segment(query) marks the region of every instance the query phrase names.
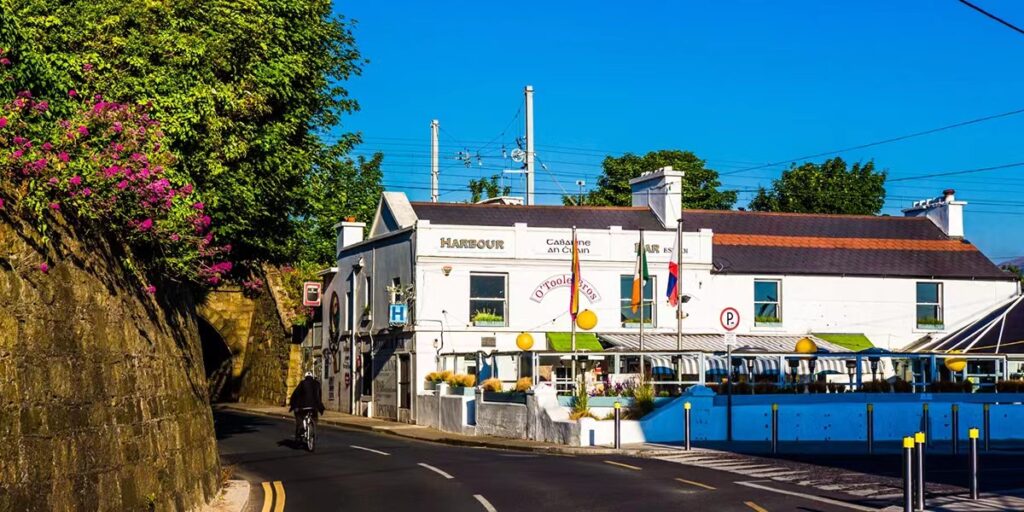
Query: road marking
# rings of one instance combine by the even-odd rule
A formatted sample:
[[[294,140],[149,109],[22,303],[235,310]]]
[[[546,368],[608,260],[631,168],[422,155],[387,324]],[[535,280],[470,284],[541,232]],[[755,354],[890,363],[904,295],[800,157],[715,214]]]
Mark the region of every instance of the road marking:
[[[432,471],[448,479],[453,479],[454,477],[446,472],[440,469],[425,463],[418,463],[419,466],[423,467]]]
[[[484,508],[488,512],[497,512],[494,506],[483,496],[477,493],[474,497]]]
[[[712,486],[698,482],[693,481],[680,478],[674,479],[682,483],[703,488],[710,490],[715,490],[716,488]]]
[[[374,453],[385,456],[389,456],[390,454],[389,453],[374,449],[355,445],[350,445],[351,448],[365,451]]]
[[[273,493],[270,482],[262,482],[262,486],[264,494],[264,500],[262,510],[262,512],[271,512],[272,503],[273,499]]]
[[[767,510],[762,507],[751,501],[745,501],[744,504],[750,508],[757,512],[768,512]]]
[[[283,512],[285,507],[286,497],[283,485],[281,481],[274,481],[273,485],[277,495],[276,497],[274,511],[277,512]]]
[[[605,460],[605,463],[618,466],[634,470],[641,470],[642,468],[635,466],[630,465],[623,463],[613,461]]]
[[[819,496],[768,487],[754,482],[736,482],[736,484],[767,491],[798,497],[842,507],[865,512],[876,511],[877,509],[854,504]]]

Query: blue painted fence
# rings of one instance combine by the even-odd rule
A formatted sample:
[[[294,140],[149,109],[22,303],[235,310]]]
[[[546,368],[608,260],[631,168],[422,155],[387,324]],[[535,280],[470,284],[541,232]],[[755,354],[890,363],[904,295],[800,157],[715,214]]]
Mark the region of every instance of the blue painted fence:
[[[982,428],[984,403],[990,404],[991,440],[1024,440],[1024,394],[1015,393],[985,394],[952,393],[934,394],[879,394],[844,393],[838,394],[750,395],[733,395],[733,441],[769,441],[771,436],[771,404],[779,404],[779,441],[865,441],[867,429],[867,404],[873,404],[875,441],[897,440],[911,433],[927,429],[932,440],[947,441],[952,439],[951,422],[953,404],[959,407],[959,439],[967,439],[967,430],[972,427]],[[722,441],[726,439],[727,398],[700,386],[693,386],[682,396],[662,405],[640,422],[647,441],[655,442],[677,442],[682,440],[683,403],[691,402],[691,438],[696,441]]]

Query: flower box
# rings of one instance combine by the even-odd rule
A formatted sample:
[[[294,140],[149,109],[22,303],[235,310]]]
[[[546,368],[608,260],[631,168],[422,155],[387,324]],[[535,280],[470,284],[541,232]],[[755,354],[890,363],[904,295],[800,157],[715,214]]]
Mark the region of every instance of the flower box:
[[[526,393],[522,392],[499,392],[483,391],[483,399],[485,402],[504,403],[526,404]]]
[[[476,388],[474,387],[456,386],[458,387],[450,387],[448,393],[450,395],[471,396],[475,395]]]
[[[473,325],[477,327],[505,327],[506,325],[504,321],[484,320],[477,320],[473,321]]]

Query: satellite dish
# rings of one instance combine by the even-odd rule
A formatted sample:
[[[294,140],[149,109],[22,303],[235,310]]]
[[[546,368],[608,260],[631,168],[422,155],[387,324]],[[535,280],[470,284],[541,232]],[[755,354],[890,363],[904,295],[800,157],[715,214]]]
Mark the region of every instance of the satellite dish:
[[[521,149],[517,148],[512,150],[511,157],[512,161],[517,163],[521,163],[525,161],[526,153]]]

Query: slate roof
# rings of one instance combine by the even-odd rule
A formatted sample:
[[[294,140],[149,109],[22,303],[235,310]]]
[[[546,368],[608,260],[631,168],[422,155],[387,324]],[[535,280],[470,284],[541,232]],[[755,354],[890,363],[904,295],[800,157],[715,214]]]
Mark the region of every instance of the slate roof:
[[[965,240],[951,239],[926,217],[910,217],[798,214],[732,211],[684,210],[684,230],[691,231],[707,228],[713,230],[713,260],[716,272],[746,274],[793,274],[1013,280],[1011,276],[1001,270],[974,246]],[[522,206],[413,202],[412,206],[417,217],[436,224],[487,226],[511,226],[519,222],[536,227],[599,229],[618,226],[625,230],[666,230],[650,209],[643,207],[592,207]]]
[[[570,228],[575,225],[579,229],[607,229],[611,226],[619,226],[626,230],[664,230],[663,226],[656,216],[647,207],[575,207],[551,206],[520,206],[485,204],[411,202],[418,219],[428,219],[433,224],[488,226],[511,226],[517,223],[524,223],[534,227],[561,228]]]

